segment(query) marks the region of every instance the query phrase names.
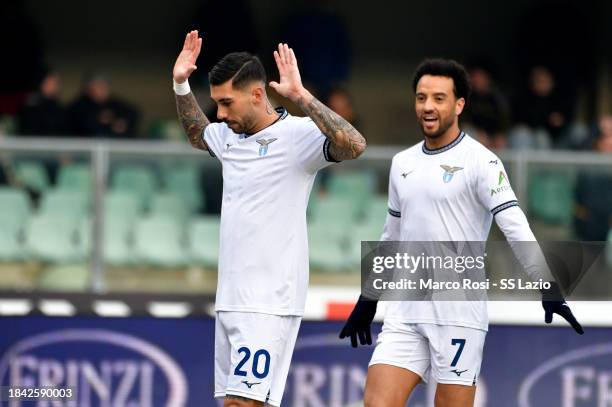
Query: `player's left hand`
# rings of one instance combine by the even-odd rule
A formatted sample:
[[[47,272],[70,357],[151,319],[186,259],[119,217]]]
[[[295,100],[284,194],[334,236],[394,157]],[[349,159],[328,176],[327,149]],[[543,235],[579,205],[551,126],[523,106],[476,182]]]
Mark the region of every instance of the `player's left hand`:
[[[545,311],[545,321],[548,325],[552,322],[553,314],[557,314],[566,320],[579,335],[585,334],[581,324],[576,319],[562,295],[558,285],[554,282],[551,283],[551,288],[542,292],[542,305]]]
[[[372,345],[371,330],[371,325],[376,313],[377,305],[377,301],[369,300],[361,296],[354,308],[345,325],[340,333],[339,338],[343,339],[350,336],[352,347],[358,347],[357,339],[358,337],[361,345]]]
[[[278,50],[274,52],[274,58],[276,62],[280,77],[280,83],[272,80],[269,84],[278,94],[289,99],[294,102],[301,96],[304,90],[301,79],[295,55],[292,49],[286,44],[282,43],[278,45]]]

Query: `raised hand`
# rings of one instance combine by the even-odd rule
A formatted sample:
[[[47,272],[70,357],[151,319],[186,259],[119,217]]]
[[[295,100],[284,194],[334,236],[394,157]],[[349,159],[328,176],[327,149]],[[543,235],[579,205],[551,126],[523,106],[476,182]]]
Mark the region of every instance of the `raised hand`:
[[[280,83],[272,80],[269,84],[278,94],[295,102],[303,93],[305,89],[302,84],[296,58],[292,49],[286,44],[278,44],[278,50],[273,53],[276,62],[280,77]]]
[[[173,70],[173,77],[175,82],[182,83],[186,81],[189,77],[197,68],[195,64],[200,52],[202,44],[202,38],[198,38],[198,30],[193,30],[187,34],[185,40],[183,48],[176,60]]]

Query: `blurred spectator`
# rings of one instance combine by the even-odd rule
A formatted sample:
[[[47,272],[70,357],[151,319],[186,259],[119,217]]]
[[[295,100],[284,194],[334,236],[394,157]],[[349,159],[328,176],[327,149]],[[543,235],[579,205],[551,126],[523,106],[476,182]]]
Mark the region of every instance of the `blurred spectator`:
[[[135,135],[139,116],[139,112],[127,102],[111,95],[108,80],[102,74],[93,74],[84,79],[82,93],[69,108],[71,130],[74,135],[82,137],[95,137],[116,138],[131,137]]]
[[[357,124],[357,120],[353,105],[352,98],[348,91],[344,88],[337,86],[331,88],[324,98],[324,104],[351,124],[355,126]]]
[[[604,169],[608,172],[597,171],[583,172],[578,176],[575,193],[575,206],[574,227],[577,237],[584,241],[605,241],[612,226],[612,174],[609,169]],[[594,149],[603,154],[612,155],[612,115],[601,117],[598,125],[599,133],[594,142]]]
[[[298,12],[289,17],[280,40],[289,44],[294,50],[300,66],[300,73],[303,80],[319,94],[329,93],[333,84],[346,82],[349,78],[352,61],[352,46],[347,27],[344,20],[339,14],[332,10],[332,3],[328,0],[317,0],[308,2],[308,8]]]
[[[511,148],[520,149],[545,149],[554,146],[563,146],[571,128],[570,123],[572,122],[575,104],[573,99],[562,96],[558,90],[555,78],[550,70],[546,67],[539,65],[531,69],[529,77],[529,86],[526,92],[519,96],[514,108],[514,121],[519,125],[511,131],[509,142]]]
[[[519,18],[514,37],[515,41],[515,49],[513,55],[519,75],[524,78],[534,66],[541,65],[553,68],[554,78],[557,85],[555,91],[558,95],[569,100],[576,100],[579,88],[586,103],[584,107],[587,120],[595,120],[593,114],[597,88],[597,74],[600,64],[598,57],[600,53],[600,41],[608,42],[601,38],[602,33],[599,13],[588,10],[597,10],[597,7],[590,8],[589,4],[594,5],[594,2],[582,2],[570,0],[540,0],[525,3],[525,11]]]
[[[469,72],[472,89],[469,102],[467,103],[466,108],[462,114],[463,127],[473,136],[477,138],[481,143],[490,148],[497,149],[503,149],[506,145],[506,132],[509,126],[510,114],[509,102],[506,97],[499,89],[494,82],[492,71],[485,62],[479,62],[471,65]]]
[[[60,77],[56,72],[47,70],[42,76],[38,90],[28,96],[25,103],[20,110],[17,117],[18,121],[18,132],[23,135],[42,136],[56,136],[65,135],[68,130],[67,111],[61,104],[59,100],[60,86]]]
[[[330,89],[328,93],[323,98],[323,103],[336,113],[353,125],[357,127],[358,118],[355,113],[353,106],[352,98],[348,91],[344,88],[337,86]],[[319,171],[318,179],[320,188],[319,191],[322,195],[326,193],[331,173],[331,168],[327,167]]]
[[[1,0],[0,5],[0,48],[2,52],[2,62],[0,66],[0,117],[4,114],[14,116],[27,97],[28,93],[36,89],[37,83],[43,64],[43,46],[41,36],[37,25],[27,13],[25,8],[26,2],[22,0]]]

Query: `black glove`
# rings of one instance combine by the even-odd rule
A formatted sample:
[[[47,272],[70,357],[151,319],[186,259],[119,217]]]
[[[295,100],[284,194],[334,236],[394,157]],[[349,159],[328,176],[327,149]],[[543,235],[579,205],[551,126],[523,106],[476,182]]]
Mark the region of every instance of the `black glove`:
[[[585,332],[574,316],[571,310],[565,301],[558,285],[556,282],[550,282],[551,286],[550,288],[541,290],[542,294],[542,305],[545,311],[545,321],[548,325],[552,322],[553,314],[557,314],[564,318],[580,336]]]
[[[361,295],[339,336],[342,339],[351,336],[351,347],[357,347],[357,335],[361,345],[372,345],[371,332],[371,324],[376,313],[377,301],[369,300],[362,296]]]

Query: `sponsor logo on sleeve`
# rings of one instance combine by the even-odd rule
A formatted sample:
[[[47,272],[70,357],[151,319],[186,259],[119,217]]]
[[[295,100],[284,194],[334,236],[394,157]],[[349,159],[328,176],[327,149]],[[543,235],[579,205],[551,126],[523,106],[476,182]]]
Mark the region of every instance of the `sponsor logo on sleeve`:
[[[504,171],[500,171],[498,176],[498,180],[497,185],[491,188],[490,190],[490,194],[491,196],[511,190],[511,187],[508,180],[507,176]]]

